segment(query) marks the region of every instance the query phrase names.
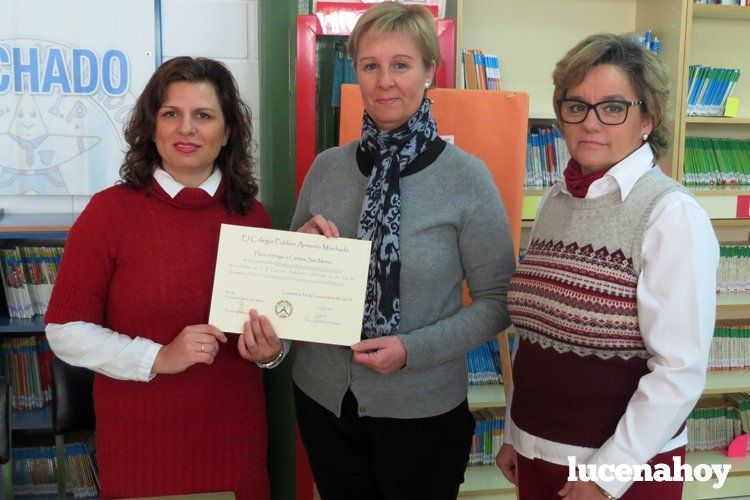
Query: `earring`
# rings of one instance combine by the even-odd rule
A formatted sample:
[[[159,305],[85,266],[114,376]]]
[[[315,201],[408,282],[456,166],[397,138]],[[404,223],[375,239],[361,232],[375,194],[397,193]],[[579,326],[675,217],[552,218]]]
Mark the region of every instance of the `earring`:
[[[644,134],[642,138],[643,138],[643,141],[647,141],[649,136],[648,134]]]
[[[424,85],[427,90],[430,87],[431,83],[429,80],[427,82],[426,80]]]

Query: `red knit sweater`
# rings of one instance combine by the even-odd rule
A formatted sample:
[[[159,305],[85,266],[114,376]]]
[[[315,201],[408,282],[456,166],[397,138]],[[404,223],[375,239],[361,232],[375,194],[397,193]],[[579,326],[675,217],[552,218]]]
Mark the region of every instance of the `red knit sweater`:
[[[262,205],[256,201],[246,216],[230,215],[221,200],[224,189],[223,181],[213,198],[200,189],[185,188],[173,200],[155,183],[152,195],[120,185],[96,194],[71,230],[46,320],[51,323],[83,321],[99,324],[124,334],[148,338],[166,345],[187,325],[207,323],[219,234],[221,223],[265,227],[272,225]],[[266,467],[266,430],[264,397],[259,369],[238,355],[235,335],[230,335],[212,365],[197,364],[177,375],[160,375],[147,383],[117,380],[97,374],[94,387],[97,444],[102,498],[136,497],[218,491],[234,491],[239,499],[268,499]]]

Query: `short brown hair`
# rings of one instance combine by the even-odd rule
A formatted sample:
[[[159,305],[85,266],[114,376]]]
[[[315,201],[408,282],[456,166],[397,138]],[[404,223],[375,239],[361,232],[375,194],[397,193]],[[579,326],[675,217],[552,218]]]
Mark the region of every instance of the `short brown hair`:
[[[653,119],[653,130],[649,135],[648,142],[656,159],[663,157],[669,145],[669,130],[667,120],[667,105],[670,89],[670,81],[668,73],[663,64],[655,54],[626,35],[604,34],[596,34],[586,38],[569,51],[556,65],[553,75],[554,88],[553,103],[559,126],[563,127],[557,100],[565,98],[568,90],[581,82],[592,67],[603,64],[612,64],[622,70],[629,78],[638,99],[643,101],[642,110]]]
[[[392,33],[401,33],[409,35],[420,50],[425,68],[429,68],[434,62],[436,67],[440,65],[441,60],[434,17],[426,7],[419,5],[407,5],[392,1],[387,1],[374,4],[366,10],[357,22],[349,38],[348,45],[348,52],[356,68],[356,63],[359,45],[363,36],[371,32],[379,34]]]
[[[227,143],[221,150],[215,162],[221,171],[226,187],[222,201],[232,213],[244,214],[249,210],[258,192],[258,187],[254,174],[254,159],[251,152],[252,142],[251,110],[242,100],[235,80],[228,68],[220,62],[206,58],[177,57],[162,64],[151,77],[135,104],[124,130],[125,139],[129,147],[126,153],[124,162],[120,168],[121,181],[135,189],[152,189],[152,175],[154,167],[161,164],[161,159],[153,139],[156,129],[156,116],[165,99],[168,87],[172,82],[207,83],[213,86],[220,104],[225,123],[230,132]]]

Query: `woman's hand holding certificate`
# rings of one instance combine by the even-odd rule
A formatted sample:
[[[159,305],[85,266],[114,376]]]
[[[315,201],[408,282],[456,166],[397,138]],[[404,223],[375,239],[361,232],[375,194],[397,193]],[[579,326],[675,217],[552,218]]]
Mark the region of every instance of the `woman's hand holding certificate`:
[[[360,339],[371,242],[342,238],[331,239],[318,234],[308,234],[229,225],[223,224],[221,230],[209,322],[226,332],[241,333],[249,310],[256,309],[260,315],[267,316],[279,338],[344,345],[352,345]],[[325,226],[320,232],[338,236],[338,230],[333,223],[322,218],[317,223]],[[317,231],[319,226],[309,232]]]

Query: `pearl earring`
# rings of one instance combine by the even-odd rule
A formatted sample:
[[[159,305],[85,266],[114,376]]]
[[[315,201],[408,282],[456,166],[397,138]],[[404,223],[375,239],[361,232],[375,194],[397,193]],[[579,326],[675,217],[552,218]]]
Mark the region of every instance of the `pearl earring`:
[[[430,87],[431,83],[430,81],[425,81],[425,85],[424,85],[427,90]]]
[[[644,134],[643,137],[643,141],[647,141],[649,136],[648,134]]]

